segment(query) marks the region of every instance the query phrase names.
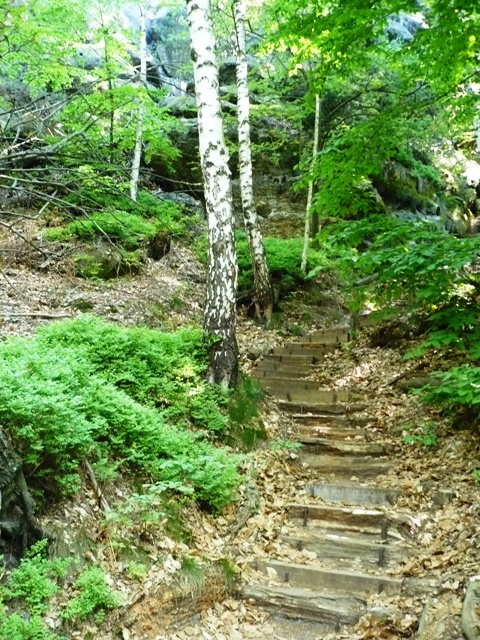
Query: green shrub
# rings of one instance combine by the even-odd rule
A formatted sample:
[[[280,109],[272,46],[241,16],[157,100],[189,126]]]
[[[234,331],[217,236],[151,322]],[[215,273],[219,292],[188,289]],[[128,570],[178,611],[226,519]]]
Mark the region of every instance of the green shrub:
[[[204,436],[209,429],[218,434],[225,427],[225,420],[215,399],[215,392],[203,382],[199,374],[206,368],[206,351],[201,332],[193,330],[167,334],[142,328],[126,329],[94,318],[84,317],[77,320],[49,325],[40,331],[35,339],[12,339],[0,345],[0,421],[9,434],[24,463],[27,474],[37,487],[53,493],[68,494],[74,492],[80,484],[78,469],[82,460],[99,461],[105,469],[118,468],[131,469],[154,480],[179,483],[192,491],[197,499],[214,509],[219,509],[231,500],[238,484],[237,457],[208,443]],[[192,424],[201,430],[194,434],[184,427]],[[223,397],[219,389],[216,398]]]
[[[414,425],[406,427],[406,431],[409,431],[403,437],[403,442],[407,444],[419,444],[428,448],[435,448],[438,444],[438,437],[435,428],[435,422],[431,421],[428,421],[417,426]]]
[[[266,237],[264,241],[265,251],[274,287],[281,297],[291,290],[305,285],[305,276],[300,268],[303,245],[303,240],[299,238],[281,239],[283,238]],[[243,233],[237,236],[237,250],[239,270],[239,293],[253,290],[253,273],[248,242]],[[309,255],[308,268],[319,262],[326,263],[321,254],[310,251]]]
[[[454,409],[464,408],[469,409],[475,409],[480,403],[480,368],[472,366],[471,364],[465,364],[461,366],[452,368],[444,372],[439,372],[435,375],[442,383],[438,386],[429,386],[425,387],[425,393],[423,397],[425,401],[445,408]]]
[[[121,604],[121,599],[119,595],[111,590],[106,581],[104,572],[100,567],[92,566],[88,566],[81,573],[74,584],[74,588],[79,591],[79,594],[71,600],[63,613],[63,618],[70,621],[75,619],[86,620],[89,616],[93,616],[95,622],[98,624],[102,622],[105,616],[106,611],[119,607]]]
[[[47,559],[47,540],[42,540],[31,547],[21,561],[19,567],[13,570],[0,586],[0,637],[12,640],[62,640],[59,636],[51,631],[41,616],[49,609],[49,601],[59,590],[59,581],[65,577],[70,561],[58,559],[53,560]],[[11,609],[7,610],[7,602]]]
[[[139,192],[136,203],[120,191],[111,192],[107,190],[83,189],[70,196],[67,200],[81,207],[82,216],[60,227],[53,227],[45,230],[44,237],[52,241],[66,241],[76,237],[88,242],[92,242],[99,238],[107,238],[128,250],[134,250],[157,235],[176,236],[187,234],[192,221],[191,217],[184,216],[179,206],[174,203],[162,200],[145,191]]]
[[[154,221],[150,221],[136,214],[126,212],[116,209],[91,214],[88,218],[74,221],[67,226],[66,231],[79,238],[86,241],[92,241],[98,238],[105,237],[118,242],[127,249],[136,249],[147,240],[157,234],[160,229],[160,225]]]

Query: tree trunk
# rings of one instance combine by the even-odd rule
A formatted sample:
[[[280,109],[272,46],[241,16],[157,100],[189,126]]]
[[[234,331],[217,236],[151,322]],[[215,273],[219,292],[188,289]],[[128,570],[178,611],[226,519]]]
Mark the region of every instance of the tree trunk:
[[[236,315],[237,265],[235,243],[233,209],[231,186],[231,175],[228,165],[228,152],[224,138],[219,91],[218,68],[215,53],[215,43],[209,0],[187,0],[187,6],[198,113],[199,144],[207,213],[209,242],[207,296],[203,328],[217,339],[211,350],[207,380],[226,387],[235,384],[238,372],[238,350],[235,332]]]
[[[138,185],[140,170],[142,150],[144,114],[145,106],[143,96],[143,91],[146,87],[147,79],[147,72],[146,57],[147,53],[146,46],[146,23],[144,9],[140,7],[141,24],[140,43],[140,84],[141,90],[138,99],[137,124],[135,138],[135,144],[132,165],[130,188],[130,193],[132,200],[137,201]]]
[[[13,450],[11,444],[0,428],[0,553],[7,563],[16,562],[22,557],[28,545],[44,537],[43,531],[34,523],[33,510],[34,504],[27,487],[23,473],[21,461]]]
[[[248,85],[248,67],[246,53],[246,43],[244,17],[244,9],[242,0],[234,0],[233,7],[236,36],[236,69],[239,153],[239,169],[242,205],[245,227],[249,243],[253,270],[255,293],[254,298],[256,319],[266,318],[267,325],[271,319],[273,304],[273,293],[270,274],[258,222],[258,218],[254,202],[249,118],[250,104]]]
[[[309,182],[305,220],[304,243],[302,255],[301,266],[302,272],[306,273],[311,223],[311,217],[310,210],[312,205],[313,195],[313,171],[315,166],[319,140],[320,116],[320,110],[321,104],[319,95],[317,92],[316,97],[315,119],[313,152],[310,170],[311,174]],[[318,218],[317,220],[317,226],[319,227]]]

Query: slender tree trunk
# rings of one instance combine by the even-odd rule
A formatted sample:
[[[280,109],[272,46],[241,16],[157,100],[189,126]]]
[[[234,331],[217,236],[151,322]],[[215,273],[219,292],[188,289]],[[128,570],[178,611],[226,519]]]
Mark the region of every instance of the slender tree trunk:
[[[235,384],[238,372],[238,350],[235,332],[236,315],[237,265],[235,245],[233,208],[231,188],[231,175],[228,165],[228,152],[224,138],[219,91],[218,68],[215,53],[215,42],[209,0],[187,0],[187,6],[198,113],[199,144],[207,213],[209,242],[207,296],[204,321],[204,329],[218,339],[212,347],[207,380],[226,387]]]
[[[141,161],[143,137],[143,132],[144,114],[145,106],[143,98],[143,91],[146,87],[147,77],[146,52],[146,23],[144,9],[140,7],[141,24],[140,43],[140,84],[141,90],[138,99],[137,124],[135,138],[135,144],[132,165],[130,188],[130,193],[132,200],[137,201],[137,196]]]
[[[268,325],[271,319],[273,304],[273,293],[270,274],[258,222],[258,218],[254,202],[249,118],[250,110],[250,103],[248,85],[248,67],[246,53],[246,43],[244,17],[244,8],[242,0],[234,0],[233,7],[236,36],[236,69],[237,91],[238,127],[239,153],[239,169],[242,205],[245,227],[248,237],[253,270],[255,292],[254,296],[255,310],[257,319],[265,318]]]
[[[313,171],[315,166],[317,153],[318,153],[320,119],[320,113],[321,103],[319,94],[317,92],[316,97],[315,119],[313,152],[310,170],[311,174],[308,189],[305,221],[304,242],[301,263],[301,269],[305,274],[307,266],[307,259],[310,234],[311,217],[310,210],[312,205],[313,195]]]

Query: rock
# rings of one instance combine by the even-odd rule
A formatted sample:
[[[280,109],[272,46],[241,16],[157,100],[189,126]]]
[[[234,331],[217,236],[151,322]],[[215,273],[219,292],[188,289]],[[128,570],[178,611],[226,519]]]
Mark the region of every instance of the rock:
[[[143,252],[139,250],[133,252],[122,250],[112,247],[97,246],[96,248],[86,247],[84,251],[73,256],[73,266],[75,275],[86,278],[107,280],[130,274],[135,274],[139,272],[144,260]]]
[[[34,503],[28,491],[22,469],[22,464],[20,459],[13,450],[12,446],[5,433],[0,428],[0,554],[4,556],[4,564],[16,564],[23,555],[28,546],[42,537],[42,530],[33,523],[33,511]]]
[[[248,349],[245,353],[246,357],[250,360],[255,361],[267,354],[276,346],[275,338],[267,336],[262,339],[257,339],[253,344],[249,345]]]
[[[203,203],[199,200],[184,192],[165,192],[160,190],[153,194],[160,199],[172,202],[181,206],[185,214],[198,215],[203,218],[205,218],[205,209]]]

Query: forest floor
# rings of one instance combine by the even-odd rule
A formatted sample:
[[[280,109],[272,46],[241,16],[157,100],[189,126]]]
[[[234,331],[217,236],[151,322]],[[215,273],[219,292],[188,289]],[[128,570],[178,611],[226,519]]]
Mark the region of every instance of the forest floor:
[[[393,575],[432,578],[435,591],[407,598],[376,596],[374,602],[392,612],[386,623],[370,617],[361,620],[354,632],[327,634],[285,625],[249,603],[225,594],[225,579],[214,569],[216,560],[231,559],[238,579],[249,582],[252,559],[272,554],[301,564],[304,552],[285,547],[281,540],[288,502],[306,500],[304,486],[310,478],[309,470],[300,463],[297,453],[284,443],[294,438],[294,426],[267,395],[262,404],[262,418],[270,440],[246,457],[243,467],[246,479],[239,499],[217,518],[190,505],[183,508],[182,517],[191,534],[187,542],[178,542],[158,529],[150,535],[150,556],[164,558],[163,564],[153,563],[146,575],[132,576],[127,563],[111,546],[96,493],[86,477],[84,487],[74,500],[57,505],[41,517],[44,527],[64,532],[67,551],[82,549],[81,539],[88,534],[89,548],[82,551],[89,560],[102,566],[115,588],[123,593],[125,606],[109,615],[100,628],[86,626],[72,633],[72,638],[151,640],[282,638],[412,638],[427,599],[441,617],[443,607],[459,616],[467,582],[480,571],[480,490],[473,473],[480,468],[479,435],[468,429],[468,425],[453,426],[416,397],[402,390],[401,382],[417,362],[403,357],[419,340],[402,330],[393,344],[392,333],[379,327],[362,331],[356,341],[329,355],[314,377],[329,387],[347,387],[364,393],[377,419],[375,439],[385,444],[395,465],[382,484],[402,488],[402,503],[418,514],[415,552],[393,569]],[[140,276],[97,283],[73,277],[62,258],[47,259],[51,247],[45,247],[46,259],[16,237],[5,234],[1,242],[0,299],[0,336],[31,335],[39,325],[86,311],[129,326],[143,324],[153,328],[172,329],[201,321],[205,282],[205,270],[188,249],[174,245],[165,259],[148,263]],[[299,295],[284,304],[282,323],[271,331],[258,326],[242,312],[239,317],[238,334],[242,368],[247,375],[255,361],[272,347],[294,339],[288,336],[288,327],[302,327],[305,309]],[[311,322],[305,331],[330,324],[342,324],[340,303],[331,300],[325,308],[310,309]],[[193,557],[211,567],[200,580],[182,574],[179,557]],[[442,508],[432,512],[432,493],[429,489],[447,489],[455,492],[456,498]],[[122,500],[129,488],[126,482],[104,490],[108,501]],[[435,355],[422,361],[422,375],[435,368]],[[427,433],[436,435],[430,447],[422,443]],[[251,487],[258,501],[253,509]],[[412,442],[405,442],[408,435],[419,436]],[[444,636],[453,639],[462,637],[457,626],[457,635]],[[39,240],[31,229],[31,241]]]

